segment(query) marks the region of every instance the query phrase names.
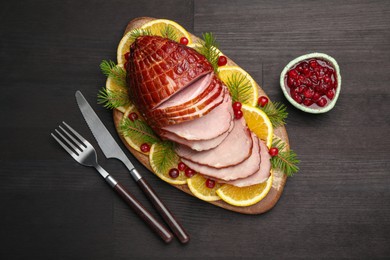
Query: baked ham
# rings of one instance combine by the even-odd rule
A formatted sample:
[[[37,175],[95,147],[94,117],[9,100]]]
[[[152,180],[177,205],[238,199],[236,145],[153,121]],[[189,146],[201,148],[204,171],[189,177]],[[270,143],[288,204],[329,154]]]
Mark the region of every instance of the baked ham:
[[[182,157],[182,161],[189,167],[197,172],[214,178],[219,179],[226,181],[234,180],[247,177],[253,174],[258,171],[260,167],[259,142],[258,138],[252,133],[251,133],[253,144],[252,152],[249,158],[248,158],[241,163],[233,166],[220,169],[203,165],[196,163],[190,161],[183,158]]]
[[[206,58],[191,48],[168,39],[157,36],[141,36],[136,39],[130,48],[130,56],[126,67],[130,98],[146,121],[160,137],[178,143],[176,151],[186,165],[201,174],[217,180],[222,183],[228,183],[239,187],[252,185],[263,182],[269,177],[271,166],[267,146],[248,130],[244,119],[234,119],[234,113],[232,107],[232,101],[229,91],[214,72],[213,68]]]
[[[197,164],[211,167],[216,168],[223,168],[228,167],[239,164],[248,158],[252,154],[252,150],[253,144],[250,132],[246,125],[244,118],[235,121],[234,128],[224,140],[221,144],[214,148],[206,151],[200,151],[202,152],[195,151],[183,145],[179,145],[176,150],[177,153],[180,157]]]

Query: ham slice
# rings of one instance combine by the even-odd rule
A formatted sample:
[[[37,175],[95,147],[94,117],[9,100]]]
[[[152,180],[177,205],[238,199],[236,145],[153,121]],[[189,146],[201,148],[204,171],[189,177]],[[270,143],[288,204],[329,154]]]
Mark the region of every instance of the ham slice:
[[[183,158],[181,160],[189,167],[199,173],[215,178],[227,181],[234,180],[247,177],[253,174],[258,171],[260,167],[259,142],[258,138],[251,132],[253,143],[252,153],[250,157],[241,163],[233,166],[219,169],[203,165],[198,164],[190,161]]]
[[[208,150],[199,152],[182,145],[178,146],[176,150],[177,154],[182,158],[198,164],[216,168],[223,168],[239,164],[250,156],[251,154],[253,144],[250,132],[246,125],[245,121],[242,117],[241,119],[236,121],[233,129],[220,145],[213,149]]]
[[[233,114],[230,95],[227,93],[224,102],[216,107],[211,112],[204,116],[198,118],[198,119],[178,124],[167,126],[162,128],[163,132],[160,134],[165,138],[164,132],[168,132],[176,135],[181,138],[188,140],[209,140],[217,137],[223,134],[229,129]]]
[[[226,182],[225,183],[233,185],[239,187],[243,187],[262,183],[266,181],[269,177],[270,176],[271,164],[271,160],[270,162],[271,157],[268,152],[268,148],[262,140],[259,140],[260,146],[260,155],[261,159],[260,168],[257,172],[253,174],[248,177]]]
[[[187,140],[169,132],[164,133],[165,138],[191,148],[192,150],[201,151],[208,150],[214,148],[220,144],[228,135],[230,133],[234,126],[234,120],[231,120],[229,129],[226,132],[215,138],[206,140]]]

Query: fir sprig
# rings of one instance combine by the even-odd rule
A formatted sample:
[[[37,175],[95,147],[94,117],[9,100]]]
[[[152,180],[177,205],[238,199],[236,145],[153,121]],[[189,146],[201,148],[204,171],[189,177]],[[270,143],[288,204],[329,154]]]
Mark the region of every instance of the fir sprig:
[[[152,35],[152,32],[150,28],[145,29],[137,28],[138,29],[134,29],[128,34],[130,38],[134,41],[136,39],[141,36]]]
[[[167,38],[174,41],[178,41],[178,38],[176,33],[172,26],[168,25],[165,25],[163,29],[160,31],[160,35],[161,33],[162,37]]]
[[[104,104],[102,105],[106,108],[111,109],[117,108],[122,106],[126,106],[130,104],[129,98],[127,94],[127,92],[121,91],[112,91],[106,88],[104,88],[99,91],[98,96],[98,104]]]
[[[150,145],[160,141],[160,140],[149,126],[144,121],[138,120],[131,121],[129,118],[125,118],[119,125],[119,129],[122,135],[138,141],[141,143],[146,143],[150,144]]]
[[[116,84],[121,87],[126,88],[126,71],[122,68],[118,66],[116,66],[115,62],[114,62],[110,60],[103,60],[100,65],[100,68],[103,74],[111,78],[114,82]]]
[[[285,105],[279,102],[273,102],[269,101],[264,107],[258,106],[261,110],[266,113],[272,124],[274,128],[285,125],[285,119],[287,118],[288,114],[289,113],[285,110],[287,109]]]
[[[203,35],[202,33],[203,40],[197,42],[200,45],[195,47],[195,50],[206,57],[206,59],[210,62],[213,67],[215,72],[217,72],[218,68],[218,60],[220,53],[218,49],[218,45],[216,41],[216,39],[212,33],[204,33]]]
[[[287,150],[286,148],[286,144],[281,139],[274,136],[272,147],[276,147],[279,151],[277,155],[272,157],[271,160],[272,168],[281,170],[282,172],[288,176],[293,176],[294,173],[298,172],[299,169],[297,165],[300,161],[297,158],[297,154],[292,150]]]
[[[168,173],[171,168],[173,168],[177,167],[177,165],[180,159],[176,152],[175,151],[175,143],[169,141],[165,141],[158,144],[158,149],[154,150],[153,157],[153,162],[154,166],[158,169],[159,172],[164,173]]]
[[[227,86],[232,97],[233,102],[237,101],[243,103],[248,103],[251,97],[252,91],[251,93],[252,86],[249,80],[246,76],[242,74],[235,73],[226,78],[226,86]]]

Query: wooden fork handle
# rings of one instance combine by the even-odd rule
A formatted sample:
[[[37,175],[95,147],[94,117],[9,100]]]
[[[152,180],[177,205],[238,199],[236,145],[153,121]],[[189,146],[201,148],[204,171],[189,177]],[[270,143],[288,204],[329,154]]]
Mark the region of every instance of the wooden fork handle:
[[[110,176],[106,180],[122,198],[133,210],[144,222],[148,224],[151,229],[156,233],[167,243],[171,242],[173,236],[171,232],[156,219],[153,216],[148,210],[144,208],[142,204],[126,190],[126,188]]]
[[[171,229],[178,238],[180,242],[184,244],[189,242],[190,238],[179,222],[178,222],[174,216],[169,210],[163,203],[151,187],[144,178],[140,178],[137,182],[137,183],[142,190],[147,196],[157,210]]]

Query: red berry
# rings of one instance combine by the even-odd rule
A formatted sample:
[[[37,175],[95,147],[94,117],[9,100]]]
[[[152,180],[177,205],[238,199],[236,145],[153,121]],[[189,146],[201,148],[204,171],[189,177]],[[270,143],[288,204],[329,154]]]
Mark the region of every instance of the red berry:
[[[309,63],[310,67],[312,68],[316,68],[318,64],[317,63],[315,60],[311,60]]]
[[[334,95],[334,91],[331,89],[330,89],[326,92],[326,96],[331,100],[333,99]]]
[[[302,95],[298,93],[294,92],[292,95],[292,97],[296,102],[300,104],[301,102],[302,104],[303,99]]]
[[[321,97],[316,103],[318,106],[323,107],[327,104],[327,100],[323,97]]]
[[[150,147],[151,148],[149,144],[145,143],[143,143],[140,148],[142,152],[146,153],[150,151]]]
[[[178,168],[180,171],[184,171],[187,167],[186,164],[182,163],[184,162],[179,162],[178,167]]]
[[[241,102],[234,102],[232,106],[234,111],[242,110],[241,109],[242,106]]]
[[[269,154],[273,157],[277,155],[278,155],[278,148],[274,147],[271,147],[269,150]]]
[[[179,175],[179,170],[175,168],[173,168],[169,170],[169,176],[172,178],[177,178]]]
[[[189,41],[188,40],[186,37],[181,37],[180,39],[180,43],[184,45],[187,45]]]
[[[218,62],[218,66],[223,66],[227,64],[227,58],[225,56],[221,55],[220,57],[219,55]]]
[[[133,112],[129,114],[128,117],[131,121],[134,121],[138,119],[138,114],[134,112]]]
[[[314,93],[313,97],[312,98],[313,101],[316,102],[318,101],[321,96],[319,93]]]
[[[234,114],[236,119],[241,119],[243,115],[243,112],[240,110],[234,110]]]
[[[309,98],[305,98],[302,103],[306,106],[310,106],[315,102],[313,100]]]
[[[196,172],[195,171],[188,167],[185,169],[185,175],[189,178],[190,178],[195,175]]]
[[[262,96],[258,98],[258,105],[262,107],[263,107],[268,104],[269,100],[266,96]]]
[[[130,57],[130,52],[128,52],[124,54],[124,57],[126,61],[128,61]]]
[[[307,98],[311,98],[314,94],[314,90],[311,88],[305,88],[303,92],[303,95]]]
[[[215,181],[210,179],[207,179],[205,183],[207,185],[205,186],[211,189],[215,187]]]
[[[289,76],[290,77],[294,79],[296,79],[298,76],[298,72],[295,70],[290,70],[288,74]]]

